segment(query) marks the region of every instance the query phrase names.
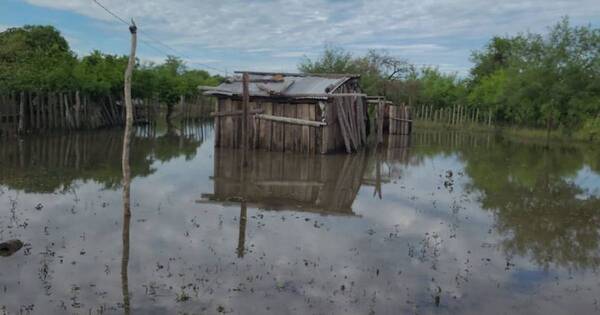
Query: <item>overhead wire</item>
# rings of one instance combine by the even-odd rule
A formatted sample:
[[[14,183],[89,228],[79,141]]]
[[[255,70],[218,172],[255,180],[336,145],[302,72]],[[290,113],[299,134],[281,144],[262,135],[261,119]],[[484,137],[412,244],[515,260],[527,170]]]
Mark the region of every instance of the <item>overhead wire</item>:
[[[161,46],[166,47],[176,54],[170,54],[159,48],[149,43],[147,40],[141,39],[139,40],[147,46],[157,51],[166,56],[173,55],[185,58],[189,60],[193,59],[189,57],[168,45],[148,35],[147,33],[140,30],[138,25],[138,33],[142,36],[147,38]],[[97,0],[91,0],[96,4],[113,17],[124,24],[129,26],[131,24],[120,16],[109,9],[104,5]],[[203,63],[197,62],[192,62],[192,63],[200,65],[223,74],[227,74],[227,70],[220,69]]]

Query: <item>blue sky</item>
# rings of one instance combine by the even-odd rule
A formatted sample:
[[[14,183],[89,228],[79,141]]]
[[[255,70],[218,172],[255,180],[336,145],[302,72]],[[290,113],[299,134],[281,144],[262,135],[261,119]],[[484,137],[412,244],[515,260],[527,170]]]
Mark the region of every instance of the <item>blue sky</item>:
[[[134,18],[141,29],[141,40],[152,44],[140,43],[138,55],[143,60],[161,62],[167,53],[181,56],[191,68],[211,67],[210,72],[239,70],[294,71],[303,57],[316,58],[326,45],[338,46],[360,56],[370,49],[383,50],[392,55],[404,58],[415,64],[438,66],[442,71],[466,74],[470,66],[469,57],[472,50],[481,48],[492,35],[514,34],[525,31],[542,32],[568,14],[573,24],[587,24],[600,25],[600,6],[597,0],[505,0],[501,1],[471,0],[438,1],[430,0],[367,0],[257,0],[253,1],[201,0],[97,0],[125,19]],[[126,54],[129,46],[127,28],[90,0],[0,0],[0,29],[27,24],[51,24],[59,29],[77,54],[84,55],[95,49],[110,53]],[[156,44],[155,39],[173,49]]]

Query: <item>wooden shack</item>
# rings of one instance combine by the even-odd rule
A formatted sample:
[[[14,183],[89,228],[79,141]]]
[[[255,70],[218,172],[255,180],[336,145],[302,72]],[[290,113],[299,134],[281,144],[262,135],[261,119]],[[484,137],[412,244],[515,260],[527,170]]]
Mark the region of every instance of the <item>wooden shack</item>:
[[[227,80],[219,86],[206,89],[205,94],[217,97],[216,110],[213,114],[215,127],[215,147],[238,148],[242,147],[242,135],[245,134],[248,148],[272,151],[285,151],[326,154],[344,150],[349,153],[357,151],[367,143],[368,123],[366,96],[360,88],[357,75],[269,73],[265,72],[247,72],[248,103],[246,123],[248,132],[242,131],[244,86],[241,73]]]

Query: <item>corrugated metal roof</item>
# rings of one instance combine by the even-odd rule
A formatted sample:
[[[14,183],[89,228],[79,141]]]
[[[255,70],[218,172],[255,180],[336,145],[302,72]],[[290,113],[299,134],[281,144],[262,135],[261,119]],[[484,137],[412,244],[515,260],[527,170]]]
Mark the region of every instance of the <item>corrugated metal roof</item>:
[[[331,77],[324,75],[314,75],[292,74],[286,73],[282,74],[272,73],[258,73],[254,72],[249,74],[249,96],[268,97],[313,98],[318,99],[328,98],[324,96],[307,96],[311,94],[329,94],[348,80],[357,77],[352,75],[344,76],[332,75]],[[209,89],[203,94],[208,95],[224,95],[229,96],[242,94],[242,79],[240,74],[221,84],[213,89]]]

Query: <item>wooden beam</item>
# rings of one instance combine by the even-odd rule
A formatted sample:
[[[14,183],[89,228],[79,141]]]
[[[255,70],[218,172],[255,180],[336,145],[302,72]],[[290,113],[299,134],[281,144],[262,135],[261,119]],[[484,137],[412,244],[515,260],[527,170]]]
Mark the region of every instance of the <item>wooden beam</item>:
[[[313,121],[293,118],[277,116],[261,114],[257,114],[255,117],[259,119],[267,120],[277,122],[292,124],[307,126],[320,127],[327,126],[327,123],[317,121]]]
[[[243,110],[236,110],[238,111],[220,112],[211,112],[210,115],[212,117],[234,116],[244,115],[243,114]],[[257,114],[261,114],[265,111],[262,109],[255,109],[251,110],[248,110],[248,114],[250,115]]]

